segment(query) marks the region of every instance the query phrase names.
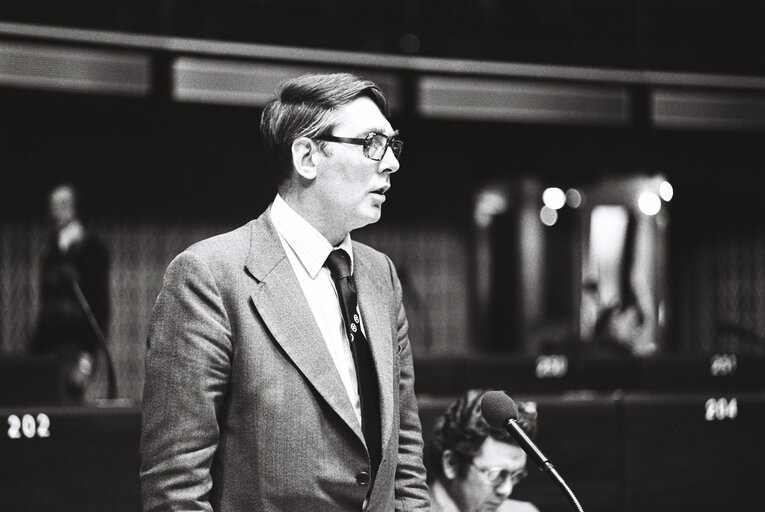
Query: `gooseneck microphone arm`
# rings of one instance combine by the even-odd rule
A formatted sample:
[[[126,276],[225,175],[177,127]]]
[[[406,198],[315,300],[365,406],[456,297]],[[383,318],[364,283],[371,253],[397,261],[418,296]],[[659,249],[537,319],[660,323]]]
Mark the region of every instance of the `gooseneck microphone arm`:
[[[76,279],[69,279],[70,283],[78,301],[90,324],[92,330],[95,334],[104,352],[107,366],[107,398],[112,399],[117,398],[117,388],[116,377],[113,364],[103,331],[99,325],[86,298],[85,297]]]
[[[496,428],[504,428],[542,471],[548,474],[552,479],[563,491],[569,500],[579,512],[583,512],[581,505],[573,492],[550,462],[523,430],[517,421],[518,415],[518,410],[516,405],[510,397],[499,391],[489,391],[483,396],[481,405],[482,413],[488,424]]]
[[[512,418],[507,420],[504,428],[509,432],[519,445],[534,461],[541,470],[549,475],[553,480],[563,491],[569,500],[579,512],[583,512],[582,508],[573,492],[554,467],[552,463],[547,459],[533,442],[522,429],[516,420]]]

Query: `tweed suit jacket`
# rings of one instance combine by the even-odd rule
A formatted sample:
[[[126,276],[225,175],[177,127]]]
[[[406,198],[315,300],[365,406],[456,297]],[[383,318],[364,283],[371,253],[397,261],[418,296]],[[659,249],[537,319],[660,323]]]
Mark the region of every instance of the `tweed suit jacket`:
[[[172,510],[236,512],[253,511],[360,511],[368,494],[368,511],[428,510],[428,494],[422,457],[421,429],[413,388],[414,380],[411,349],[400,284],[392,262],[383,254],[354,241],[354,271],[360,309],[376,366],[380,393],[383,458],[370,491],[370,460],[361,429],[341,380],[268,213],[231,232],[199,242],[176,257],[168,268],[152,314],[146,363],[141,442],[141,489],[145,512]]]

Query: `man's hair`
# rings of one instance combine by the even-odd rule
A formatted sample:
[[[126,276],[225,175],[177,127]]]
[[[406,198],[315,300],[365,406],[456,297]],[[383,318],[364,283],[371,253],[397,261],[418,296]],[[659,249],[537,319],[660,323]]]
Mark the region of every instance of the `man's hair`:
[[[284,81],[277,90],[276,97],[265,106],[260,123],[260,129],[271,169],[275,172],[279,184],[292,174],[292,160],[291,145],[299,137],[315,138],[328,133],[334,128],[332,116],[338,109],[360,97],[369,97],[380,109],[384,116],[388,117],[388,108],[386,98],[376,84],[348,73],[304,75]],[[317,142],[323,150],[325,143]]]
[[[448,450],[452,452],[456,462],[458,475],[464,476],[468,467],[478,453],[485,440],[490,437],[498,441],[518,445],[507,431],[491,427],[483,418],[481,410],[481,399],[488,390],[469,390],[456,401],[452,403],[436,421],[434,425],[432,438],[427,450],[428,470],[429,477],[440,479],[444,479],[443,468],[441,463],[443,453]],[[532,439],[536,436],[537,418],[535,407],[528,403],[516,402],[518,409],[518,423],[527,435]]]

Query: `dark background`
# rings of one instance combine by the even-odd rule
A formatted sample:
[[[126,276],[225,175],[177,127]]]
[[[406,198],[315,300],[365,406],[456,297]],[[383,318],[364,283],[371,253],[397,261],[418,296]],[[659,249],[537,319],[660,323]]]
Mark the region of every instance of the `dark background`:
[[[762,56],[765,7],[756,0],[729,2],[722,0],[482,0],[468,2],[429,0],[397,0],[359,3],[347,0],[327,0],[320,2],[305,0],[243,0],[76,1],[63,4],[46,0],[33,0],[1,3],[0,20],[184,37],[395,54],[414,54],[424,56],[635,69],[757,75],[765,72],[765,62]]]

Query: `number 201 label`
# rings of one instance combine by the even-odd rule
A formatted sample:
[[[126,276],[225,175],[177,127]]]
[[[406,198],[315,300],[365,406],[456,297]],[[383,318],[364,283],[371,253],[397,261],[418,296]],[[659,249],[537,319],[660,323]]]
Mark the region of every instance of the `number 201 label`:
[[[30,439],[37,438],[46,438],[50,437],[50,419],[46,414],[41,413],[34,416],[30,414],[25,414],[20,417],[14,414],[8,416],[8,429],[7,434],[10,439],[19,439],[23,437]]]

